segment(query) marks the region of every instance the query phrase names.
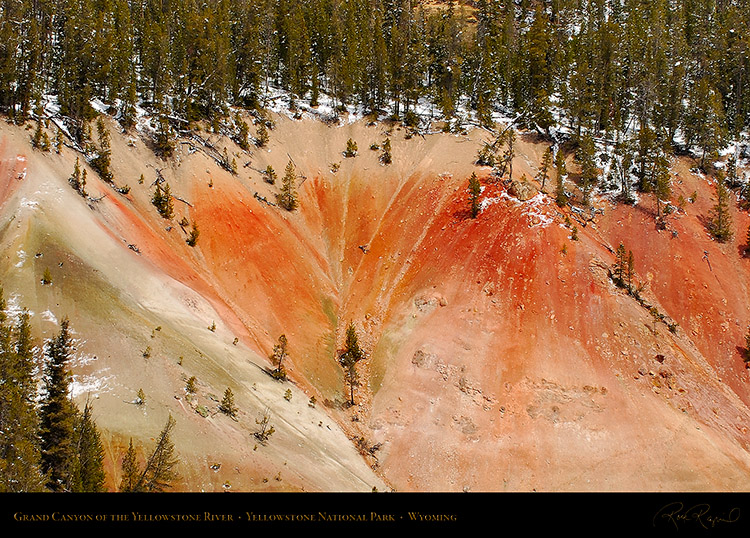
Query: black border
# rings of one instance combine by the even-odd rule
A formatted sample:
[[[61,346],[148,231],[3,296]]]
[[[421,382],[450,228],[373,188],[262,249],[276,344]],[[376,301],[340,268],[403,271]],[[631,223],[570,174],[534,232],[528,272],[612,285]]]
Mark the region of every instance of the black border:
[[[167,530],[265,532],[297,530],[373,529],[379,532],[391,530],[500,530],[569,531],[598,533],[612,530],[667,535],[737,533],[750,530],[750,493],[356,493],[248,493],[66,494],[0,494],[0,528],[7,531],[40,533],[58,527],[62,530],[97,532],[107,528],[127,530]]]

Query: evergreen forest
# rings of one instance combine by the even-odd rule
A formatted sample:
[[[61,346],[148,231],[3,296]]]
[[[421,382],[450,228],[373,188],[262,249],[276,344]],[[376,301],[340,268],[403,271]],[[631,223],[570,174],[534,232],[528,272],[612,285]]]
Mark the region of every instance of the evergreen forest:
[[[750,3],[746,0],[483,0],[468,1],[367,0],[4,0],[0,5],[0,110],[17,123],[44,115],[44,105],[54,102],[71,136],[79,143],[86,137],[86,123],[96,116],[90,100],[99,98],[126,128],[133,126],[139,106],[155,119],[156,130],[165,140],[201,120],[232,122],[231,106],[256,110],[267,106],[270,87],[315,104],[323,93],[333,99],[337,108],[355,104],[367,112],[387,111],[399,119],[418,123],[417,104],[428,103],[447,120],[463,115],[489,127],[496,111],[511,116],[517,125],[549,134],[562,127],[577,141],[587,134],[616,141],[646,129],[650,138],[675,150],[695,146],[708,156],[738,137],[750,122]]]

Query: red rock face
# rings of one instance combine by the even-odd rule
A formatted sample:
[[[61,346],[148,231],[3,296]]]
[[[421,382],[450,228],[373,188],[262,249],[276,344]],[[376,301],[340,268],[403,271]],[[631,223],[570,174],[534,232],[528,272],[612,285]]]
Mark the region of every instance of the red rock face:
[[[340,371],[331,355],[350,319],[358,327],[369,359],[360,367],[365,383],[357,389],[356,408],[334,412],[347,429],[382,447],[376,454],[380,472],[397,490],[593,490],[732,489],[748,482],[746,418],[747,378],[738,350],[748,316],[747,263],[736,255],[736,245],[718,246],[708,238],[694,214],[674,216],[678,237],[655,230],[648,200],[636,208],[606,205],[605,215],[579,230],[580,241],[573,241],[563,224],[565,213],[543,196],[522,203],[508,196],[503,185],[486,183],[482,197],[486,206],[477,219],[469,219],[464,178],[445,179],[426,173],[404,178],[378,178],[377,184],[364,177],[308,178],[301,190],[301,209],[292,215],[260,204],[235,203],[240,193],[222,187],[196,192],[197,221],[213,223],[201,240],[207,267],[241,319],[245,320],[261,347],[270,348],[275,335],[285,332],[299,349],[294,358],[295,377],[318,388],[330,401],[345,400]],[[619,240],[634,252],[638,282],[648,282],[643,297],[680,325],[675,335],[662,322],[654,324],[648,310],[612,283],[608,272]],[[713,271],[701,259],[704,248],[710,249]]]
[[[283,121],[271,142],[272,153],[253,156],[253,169],[283,168],[288,149],[300,166],[299,209],[290,213],[270,204],[276,191],[250,172],[235,178],[200,160],[187,160],[174,171],[172,189],[191,204],[177,204],[177,216],[198,224],[201,234],[195,249],[184,244],[185,233],[156,215],[145,187],[126,198],[107,196],[97,208],[100,225],[114,241],[138,244],[139,262],[205,298],[233,334],[260,357],[268,357],[280,334],[286,334],[292,351],[286,368],[295,384],[311,394],[349,436],[366,461],[387,484],[399,491],[578,491],[743,490],[750,486],[748,375],[741,356],[750,315],[750,263],[741,254],[749,217],[733,208],[736,235],[730,243],[719,245],[708,236],[704,222],[712,204],[712,186],[679,163],[673,198],[699,190],[698,202],[669,217],[669,230],[656,230],[651,199],[645,198],[635,207],[596,202],[605,211],[589,223],[541,193],[523,203],[507,193],[505,185],[482,178],[481,213],[470,219],[467,186],[478,142],[440,135],[410,142],[394,139],[394,166],[382,167],[373,153],[347,160],[336,175],[327,171],[351,132]],[[348,395],[336,356],[350,320],[356,327],[367,358],[358,365],[360,380],[353,408],[344,404]],[[620,241],[633,253],[643,304],[614,284],[609,273]],[[521,140],[515,174],[532,177],[544,147]],[[7,197],[16,169],[4,160],[0,193]],[[356,132],[360,148],[383,135],[358,125]],[[677,325],[675,333],[649,313],[648,305]],[[222,367],[222,356],[211,356],[212,363]],[[571,225],[577,226],[578,241],[571,238]]]

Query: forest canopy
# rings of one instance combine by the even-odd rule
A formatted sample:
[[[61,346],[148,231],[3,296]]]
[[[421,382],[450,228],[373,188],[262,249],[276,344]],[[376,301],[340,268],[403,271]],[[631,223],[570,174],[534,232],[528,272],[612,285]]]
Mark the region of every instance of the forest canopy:
[[[448,119],[463,109],[488,126],[495,110],[515,114],[520,125],[546,132],[557,126],[569,128],[574,136],[627,132],[649,126],[662,142],[674,145],[696,145],[710,153],[746,129],[750,120],[750,4],[747,0],[478,0],[471,2],[396,0],[22,0],[0,2],[0,109],[19,123],[37,115],[40,103],[53,96],[73,138],[84,136],[84,124],[95,116],[90,100],[100,98],[127,128],[133,124],[137,106],[177,127],[197,120],[230,118],[229,107],[262,108],[271,86],[315,103],[323,91],[338,105],[355,104],[367,111],[387,109],[404,118],[420,99],[429,101]]]

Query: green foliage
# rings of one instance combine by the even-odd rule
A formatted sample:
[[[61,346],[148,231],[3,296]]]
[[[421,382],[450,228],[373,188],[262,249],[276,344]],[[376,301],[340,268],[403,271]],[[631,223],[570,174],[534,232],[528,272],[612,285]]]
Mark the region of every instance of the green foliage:
[[[119,491],[128,493],[138,491],[138,489],[140,478],[140,470],[136,451],[131,437],[129,442],[129,446],[121,464],[122,474],[122,479],[119,487]]]
[[[267,407],[262,414],[260,418],[255,421],[259,428],[254,434],[256,438],[261,444],[265,444],[271,435],[275,432],[275,428],[270,422],[270,411]]]
[[[291,389],[288,389],[285,391],[284,398],[287,401],[291,401],[292,397],[292,393]]]
[[[99,146],[97,149],[97,154],[91,161],[92,166],[103,180],[111,183],[113,180],[113,175],[111,171],[111,140],[110,135],[101,116],[99,116],[96,122],[99,141]]]
[[[558,149],[555,155],[555,166],[557,174],[557,181],[555,195],[556,204],[560,207],[565,207],[567,204],[567,196],[564,187],[564,179],[567,173],[565,157],[561,149]]]
[[[238,410],[234,402],[234,396],[231,388],[227,387],[221,402],[219,406],[219,411],[233,418],[237,416],[236,415]]]
[[[136,461],[135,468],[130,468],[135,459],[134,452],[129,449],[126,455],[126,460],[129,467],[126,475],[125,460],[123,464],[123,481],[128,489],[124,489],[121,483],[121,491],[144,492],[161,492],[172,487],[174,482],[179,478],[176,467],[179,462],[175,452],[175,448],[171,438],[172,431],[177,423],[170,414],[164,427],[158,436],[156,445],[146,461],[145,467],[140,471]],[[133,478],[137,475],[137,480]]]
[[[711,211],[710,220],[708,224],[709,230],[715,239],[720,242],[727,242],[733,236],[732,225],[732,219],[729,206],[729,193],[721,174],[717,179],[716,183],[717,187],[717,201]]]
[[[343,155],[348,158],[352,157],[356,157],[358,149],[356,142],[349,138],[347,142],[347,145]]]
[[[76,162],[74,166],[74,170],[68,181],[75,191],[80,195],[85,198],[87,195],[85,188],[86,184],[86,170],[84,169],[82,175],[79,158],[76,158]]]
[[[52,283],[52,277],[49,268],[45,268],[41,281],[42,285],[51,285]]]
[[[549,173],[552,166],[553,156],[553,151],[550,146],[544,153],[540,167],[536,176],[537,181],[539,181],[540,185],[540,189],[543,193],[545,190],[546,181],[549,179]]]
[[[256,134],[257,134],[255,143],[258,148],[261,148],[267,145],[269,140],[269,134],[265,122],[261,120],[258,124]]]
[[[92,408],[87,401],[82,414],[77,417],[76,424],[74,428],[74,437],[73,442],[76,449],[76,456],[74,464],[71,491],[76,492],[96,493],[105,491],[105,474],[103,465],[104,457],[104,450],[98,429],[92,417]]]
[[[243,119],[239,112],[237,112],[234,117],[235,133],[235,140],[239,147],[244,150],[249,150],[249,126],[247,122]]]
[[[492,144],[484,143],[482,147],[478,152],[477,157],[476,164],[483,166],[494,166],[496,163],[496,153],[494,148]]]
[[[382,152],[380,158],[381,163],[386,164],[392,164],[392,156],[391,143],[390,138],[386,138],[382,145]]]
[[[54,491],[71,491],[73,484],[73,477],[76,455],[75,441],[76,409],[69,397],[69,388],[70,376],[67,365],[72,353],[72,343],[69,330],[69,321],[65,318],[61,323],[59,334],[47,342],[45,352],[47,359],[45,371],[45,395],[40,408],[40,430],[42,462],[42,469],[48,476],[47,487]]]
[[[292,161],[290,160],[287,165],[285,170],[285,174],[282,180],[281,191],[277,196],[277,204],[288,211],[294,211],[298,206],[298,202],[296,190],[296,183],[297,177],[295,167]]]
[[[33,343],[31,336],[28,310],[23,310],[14,328],[9,322],[2,288],[0,288],[0,432],[0,492],[34,492],[43,490],[46,479],[41,470],[41,454],[38,434],[39,420],[35,404],[36,392],[36,383],[33,375],[34,365]]]
[[[277,175],[275,171],[271,165],[268,165],[265,170],[264,173],[264,180],[268,183],[274,185],[277,178]]]
[[[339,355],[338,359],[345,372],[345,380],[350,389],[350,394],[349,401],[350,405],[355,405],[354,394],[355,387],[359,385],[359,376],[356,370],[356,364],[365,357],[361,349],[353,322],[350,322],[347,328],[344,350]]]
[[[479,181],[475,173],[472,174],[469,180],[469,185],[468,189],[469,193],[469,210],[472,218],[476,218],[478,216],[480,208],[479,198],[481,191],[481,186]]]
[[[287,374],[284,366],[284,362],[288,355],[287,346],[288,348],[288,341],[285,335],[283,333],[279,338],[277,343],[274,347],[270,359],[275,368],[272,372],[272,376],[276,379],[281,380],[285,380]]]
[[[197,243],[198,238],[200,233],[197,224],[194,222],[192,225],[192,227],[187,239],[186,238],[186,242],[189,246],[194,247]]]
[[[187,381],[185,387],[185,391],[189,394],[193,394],[197,392],[197,380],[195,376],[191,376]]]
[[[174,215],[173,203],[170,186],[166,182],[163,190],[159,181],[157,181],[154,193],[150,202],[154,205],[161,216],[166,219],[172,219]]]

